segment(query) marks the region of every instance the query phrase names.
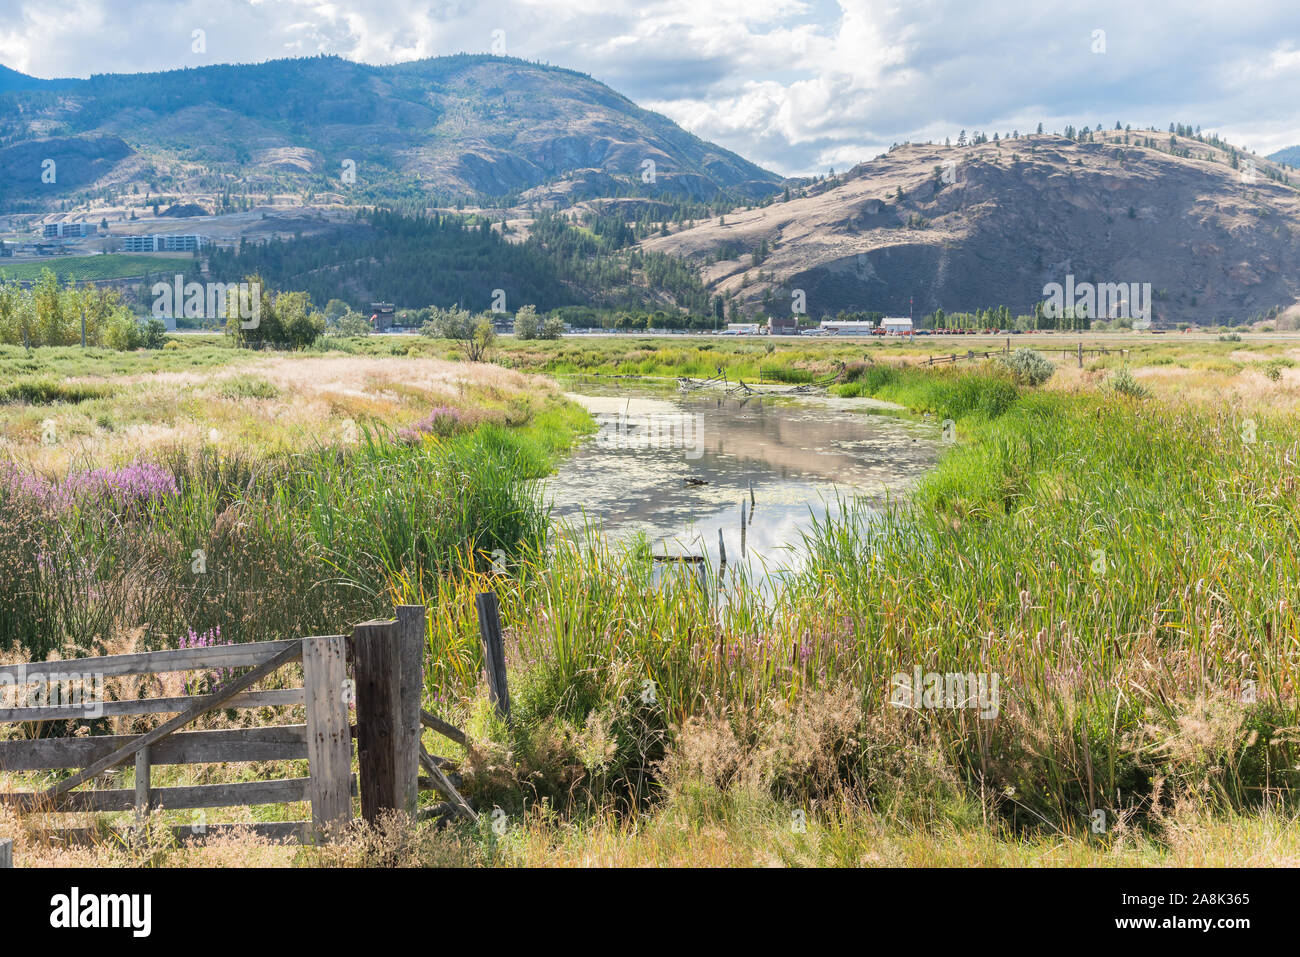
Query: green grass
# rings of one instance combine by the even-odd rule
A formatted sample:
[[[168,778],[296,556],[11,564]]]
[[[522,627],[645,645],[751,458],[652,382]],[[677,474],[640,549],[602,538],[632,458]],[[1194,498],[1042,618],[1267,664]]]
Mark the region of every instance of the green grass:
[[[0,281],[7,280],[31,281],[39,279],[44,270],[52,270],[60,280],[116,279],[162,273],[167,270],[182,271],[194,261],[192,256],[161,256],[122,254],[107,254],[94,256],[59,256],[42,258],[36,261],[0,263]]]
[[[111,394],[111,389],[105,386],[76,383],[62,382],[47,378],[24,378],[0,387],[0,403],[21,402],[37,405],[49,405],[57,403],[69,403],[74,404],[105,397]]]

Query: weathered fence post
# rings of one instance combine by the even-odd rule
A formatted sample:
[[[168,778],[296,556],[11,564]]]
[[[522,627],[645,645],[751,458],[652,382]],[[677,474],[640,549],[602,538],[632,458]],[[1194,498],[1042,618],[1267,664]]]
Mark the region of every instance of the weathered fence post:
[[[484,592],[476,595],[476,603],[484,652],[485,668],[487,672],[489,695],[499,714],[508,720],[510,716],[510,706],[502,630],[499,613],[499,602],[494,592]]]
[[[134,810],[137,824],[143,823],[150,809],[151,766],[150,747],[144,747],[135,754]]]
[[[422,605],[400,605],[396,610],[400,643],[401,681],[400,733],[398,743],[398,763],[399,779],[407,812],[414,816],[418,808],[420,752],[423,729],[421,719],[421,700],[424,686],[422,666],[426,637],[426,608]]]
[[[353,631],[354,659],[357,699],[357,734],[362,814],[367,822],[375,823],[383,811],[404,809],[404,789],[400,782],[398,752],[401,724],[401,658],[398,622],[377,620],[356,625]]]
[[[13,867],[12,848],[12,839],[0,839],[0,869]]]
[[[1083,348],[1081,340],[1078,344],[1078,367],[1083,369]]]
[[[349,723],[349,704],[352,698],[346,675],[346,639],[342,636],[316,636],[303,638],[302,659],[304,674],[308,758],[310,778],[309,793],[312,810],[312,830],[318,838],[327,838],[330,832],[352,821],[351,784],[351,737]]]

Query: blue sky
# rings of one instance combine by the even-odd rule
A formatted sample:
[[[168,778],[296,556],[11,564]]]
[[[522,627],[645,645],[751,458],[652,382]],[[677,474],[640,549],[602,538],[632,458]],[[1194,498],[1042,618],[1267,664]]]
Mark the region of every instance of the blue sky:
[[[786,175],[846,168],[905,140],[943,139],[962,130],[996,132],[1116,123],[1201,125],[1262,154],[1300,142],[1300,3],[1269,0],[992,3],[931,0],[903,3],[868,0],[584,0],[536,2],[509,0],[0,0],[0,63],[39,76],[85,76],[92,72],[134,72],[327,52],[375,64],[460,52],[490,52],[496,40],[511,55],[582,70],[705,137]],[[206,53],[193,52],[192,33],[205,30]]]

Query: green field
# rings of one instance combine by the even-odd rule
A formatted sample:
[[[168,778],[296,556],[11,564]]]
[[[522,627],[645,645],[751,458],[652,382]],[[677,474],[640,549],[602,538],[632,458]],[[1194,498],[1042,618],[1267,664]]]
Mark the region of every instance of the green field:
[[[106,254],[108,255],[51,257],[35,261],[0,263],[0,280],[32,281],[38,279],[44,270],[52,270],[60,280],[83,280],[125,278],[179,268],[192,261],[190,255],[161,256],[124,254]]]

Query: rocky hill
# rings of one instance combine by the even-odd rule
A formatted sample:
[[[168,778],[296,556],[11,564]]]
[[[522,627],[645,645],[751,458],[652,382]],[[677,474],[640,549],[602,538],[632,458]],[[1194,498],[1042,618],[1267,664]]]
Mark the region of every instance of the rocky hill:
[[[1295,173],[1221,143],[1148,130],[1094,133],[1090,142],[1042,135],[960,146],[904,145],[833,180],[792,192],[791,199],[740,211],[642,242],[643,248],[683,256],[699,264],[709,289],[749,307],[789,313],[793,291],[803,289],[811,315],[861,309],[920,316],[942,306],[948,312],[1002,304],[1030,313],[1046,285],[1072,274],[1077,282],[1151,282],[1157,320],[1203,322],[1252,319],[1300,301],[1300,192],[1286,180]]]

